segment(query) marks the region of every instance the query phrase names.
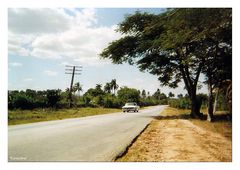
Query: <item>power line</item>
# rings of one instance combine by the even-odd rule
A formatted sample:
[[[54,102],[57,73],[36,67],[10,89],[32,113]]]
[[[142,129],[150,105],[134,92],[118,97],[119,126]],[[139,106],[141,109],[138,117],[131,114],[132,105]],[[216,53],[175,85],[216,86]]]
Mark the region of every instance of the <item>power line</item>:
[[[65,74],[71,74],[72,76],[70,85],[69,94],[69,107],[72,107],[72,93],[74,78],[75,75],[81,75],[81,73],[82,69],[79,69],[83,67],[81,66],[76,66],[66,65],[65,68],[66,66],[65,70]]]

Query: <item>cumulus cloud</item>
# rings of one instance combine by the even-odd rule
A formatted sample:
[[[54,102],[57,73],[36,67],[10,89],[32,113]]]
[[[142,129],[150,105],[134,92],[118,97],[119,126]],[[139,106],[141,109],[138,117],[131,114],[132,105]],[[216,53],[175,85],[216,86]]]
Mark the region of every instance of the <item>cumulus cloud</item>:
[[[58,73],[56,71],[46,70],[45,69],[44,73],[49,76],[56,76]]]
[[[77,62],[77,64],[100,65],[108,62],[101,61],[98,55],[108,43],[120,37],[120,34],[114,31],[117,26],[105,27],[96,27],[97,19],[94,9],[84,9],[80,10],[72,9],[9,9],[9,54],[16,54],[22,56],[30,56],[45,59],[61,59],[61,62]]]
[[[39,8],[31,8],[33,9],[21,8],[16,9],[14,8],[8,10],[8,26],[10,31],[22,34],[43,33],[51,33],[60,32],[69,29],[69,24],[71,20],[71,17],[67,15],[60,9]]]
[[[27,35],[17,35],[9,31],[8,36],[8,48],[9,54],[16,54],[22,56],[29,56],[30,54],[30,50],[31,49],[27,48],[31,43],[33,40],[33,36]]]

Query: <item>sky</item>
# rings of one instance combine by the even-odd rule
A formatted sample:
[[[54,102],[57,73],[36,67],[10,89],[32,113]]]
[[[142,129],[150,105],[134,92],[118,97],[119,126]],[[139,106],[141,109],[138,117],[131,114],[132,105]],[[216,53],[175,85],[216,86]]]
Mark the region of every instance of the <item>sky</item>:
[[[136,66],[131,66],[127,64],[118,65],[112,64],[110,60],[104,59],[100,59],[99,55],[104,48],[111,42],[121,37],[120,33],[115,31],[118,24],[122,21],[127,14],[132,14],[136,11],[140,11],[158,14],[163,12],[167,9],[159,8],[77,8],[72,9],[60,8],[33,8],[29,9],[25,8],[8,8],[8,86],[9,90],[18,90],[33,89],[37,90],[56,89],[65,89],[70,86],[71,75],[65,74],[65,65],[79,65],[83,67],[80,75],[75,76],[74,82],[80,82],[83,87],[83,92],[97,84],[104,85],[113,79],[117,79],[117,83],[120,87],[125,86],[142,90],[144,89],[152,94],[159,88],[163,92],[167,95],[170,91],[176,94],[186,94],[183,83],[180,83],[179,88],[173,89],[166,87],[162,87],[156,76],[150,74],[146,72],[140,72]],[[206,87],[204,86],[199,92],[206,93]],[[202,75],[199,81],[203,81]]]

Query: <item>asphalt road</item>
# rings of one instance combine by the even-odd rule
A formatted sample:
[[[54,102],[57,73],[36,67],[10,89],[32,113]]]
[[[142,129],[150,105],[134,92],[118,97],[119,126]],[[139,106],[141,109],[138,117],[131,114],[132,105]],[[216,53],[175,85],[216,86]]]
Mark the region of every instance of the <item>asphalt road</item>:
[[[43,122],[20,125],[10,126],[8,128],[8,158],[10,162],[21,161],[113,161],[119,153],[124,151],[125,149],[131,142],[146,126],[153,118],[155,116],[159,115],[165,106],[156,106],[142,110],[138,113],[116,113],[80,118]]]

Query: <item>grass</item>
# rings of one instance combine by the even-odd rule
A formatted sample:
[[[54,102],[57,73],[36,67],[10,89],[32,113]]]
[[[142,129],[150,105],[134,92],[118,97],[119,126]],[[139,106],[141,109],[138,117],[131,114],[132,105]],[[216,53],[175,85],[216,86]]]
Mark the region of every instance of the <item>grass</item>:
[[[30,123],[37,122],[53,120],[59,120],[69,118],[76,118],[89,116],[105,114],[116,112],[121,112],[121,109],[101,108],[90,108],[86,107],[88,108],[65,109],[54,110],[50,109],[44,109],[24,110],[9,110],[8,113],[8,125],[13,125]]]
[[[167,107],[162,113],[161,111],[161,116],[183,116],[189,114],[190,110],[186,109],[178,109],[170,107]]]

